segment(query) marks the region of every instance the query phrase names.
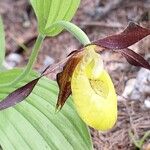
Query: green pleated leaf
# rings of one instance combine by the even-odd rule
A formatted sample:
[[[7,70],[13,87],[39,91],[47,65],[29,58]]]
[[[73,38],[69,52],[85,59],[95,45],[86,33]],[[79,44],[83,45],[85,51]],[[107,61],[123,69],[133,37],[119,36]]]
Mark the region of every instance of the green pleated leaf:
[[[73,105],[71,97],[70,97],[61,111],[55,114],[55,108],[57,99],[58,91],[58,87],[55,81],[51,81],[44,77],[40,79],[40,80],[28,98],[24,101],[16,105],[15,107],[0,111],[0,144],[3,150],[79,150],[91,150],[92,146],[90,137],[87,126],[84,124],[76,112]],[[0,88],[0,99],[4,99],[8,94],[21,86],[34,79],[38,77],[38,75],[32,72],[29,77],[14,87],[4,88]],[[0,73],[0,84],[10,81],[20,74],[22,70],[16,69],[9,71]]]
[[[5,37],[4,28],[1,16],[0,17],[0,67],[2,67],[2,64],[4,60],[5,56]]]
[[[63,29],[63,28],[59,26],[51,28],[49,27],[54,23],[58,21],[64,20],[65,21],[70,21],[74,15],[79,5],[80,1],[81,0],[30,0],[35,12],[38,22],[38,28],[40,33],[49,36],[54,36],[60,33]]]

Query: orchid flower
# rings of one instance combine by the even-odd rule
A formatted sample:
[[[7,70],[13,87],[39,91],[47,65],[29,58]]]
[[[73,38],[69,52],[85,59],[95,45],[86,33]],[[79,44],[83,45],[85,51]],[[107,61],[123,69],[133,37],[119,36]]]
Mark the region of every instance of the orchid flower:
[[[139,41],[150,34],[150,30],[142,27],[132,22],[131,22],[124,31],[119,34],[110,36],[93,42],[91,44],[87,45],[81,49],[74,51],[62,62],[55,65],[56,66],[49,67],[44,71],[40,77],[32,81],[8,95],[4,100],[0,102],[0,110],[2,110],[15,105],[17,103],[22,101],[30,94],[40,78],[52,72],[60,66],[63,66],[63,71],[57,74],[57,81],[59,88],[58,101],[57,99],[56,109],[59,110],[62,108],[66,101],[69,96],[72,95],[75,108],[82,119],[88,125],[96,129],[104,131],[111,129],[114,125],[117,119],[117,96],[114,87],[113,83],[103,64],[102,56],[100,55],[101,51],[107,50],[109,51],[111,50],[115,52],[119,53],[126,58],[129,63],[136,66],[140,66],[150,70],[150,64],[141,56],[130,49],[128,47]]]
[[[144,37],[150,34],[150,30],[141,27],[131,22],[125,30],[121,33],[117,35],[110,36],[103,39],[98,40],[86,46],[80,50],[73,52],[72,57],[68,61],[64,67],[63,71],[57,75],[57,80],[60,90],[56,107],[57,109],[61,109],[70,94],[72,94],[73,100],[77,111],[81,118],[90,126],[96,129],[104,131],[112,128],[115,123],[117,119],[117,96],[111,79],[104,66],[103,65],[103,61],[99,53],[104,50],[108,49],[117,52],[121,53],[127,60],[131,65],[141,66],[150,70],[150,66],[148,62],[142,57],[126,47],[130,46],[140,40]]]
[[[103,63],[102,59],[99,54],[98,55],[95,51],[95,46],[91,45],[84,48],[84,55],[80,62],[77,65],[73,73],[71,81],[71,88],[73,100],[78,113],[83,120],[90,126],[96,129],[101,130],[107,130],[111,128],[115,124],[117,117],[117,98],[113,83],[112,82],[110,77],[106,70],[103,67]]]

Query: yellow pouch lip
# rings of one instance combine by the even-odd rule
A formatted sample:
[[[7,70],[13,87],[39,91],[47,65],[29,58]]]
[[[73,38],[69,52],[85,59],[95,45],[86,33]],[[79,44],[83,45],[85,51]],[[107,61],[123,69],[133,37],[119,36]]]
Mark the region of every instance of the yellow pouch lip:
[[[90,91],[91,89],[91,87],[83,87],[83,85],[80,87],[81,83],[82,84],[81,80],[84,81],[83,77],[80,81],[77,79],[76,81],[72,78],[71,86],[72,90],[72,94],[75,106],[80,117],[90,126],[99,130],[104,131],[109,129],[113,127],[116,121],[117,117],[117,99],[115,91],[111,79],[108,74],[104,69],[102,75],[103,76],[106,78],[106,84],[110,84],[108,85],[109,89],[108,95],[106,98],[101,96],[101,97],[97,94],[96,94],[94,90]],[[75,84],[79,83],[78,82],[79,81],[80,82],[80,85],[76,86]],[[87,80],[88,81],[86,77],[84,84]],[[81,92],[80,90],[79,87],[80,88],[82,88]],[[90,84],[88,83],[87,83],[88,85]]]
[[[117,117],[117,99],[114,87],[111,79],[109,75],[105,69],[101,66],[100,65],[102,64],[96,65],[94,64],[97,60],[98,62],[99,54],[95,53],[95,51],[89,49],[88,53],[83,58],[76,67],[73,74],[71,81],[72,96],[73,96],[74,103],[78,113],[83,120],[90,126],[99,130],[105,131],[106,130],[110,129],[115,124]],[[90,80],[98,80],[103,81],[103,82],[106,86],[108,88],[108,92],[106,97],[103,96],[95,92],[95,90],[91,87]],[[94,69],[98,69],[97,73],[94,77],[93,71]],[[93,64],[91,63],[93,60]],[[87,65],[92,65],[90,66]]]

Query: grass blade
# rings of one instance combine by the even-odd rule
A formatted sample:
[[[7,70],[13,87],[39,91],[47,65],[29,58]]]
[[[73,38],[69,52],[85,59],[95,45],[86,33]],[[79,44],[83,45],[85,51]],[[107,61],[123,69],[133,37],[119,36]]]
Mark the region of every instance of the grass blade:
[[[5,58],[5,38],[4,27],[3,22],[1,16],[0,17],[0,67],[1,67]]]

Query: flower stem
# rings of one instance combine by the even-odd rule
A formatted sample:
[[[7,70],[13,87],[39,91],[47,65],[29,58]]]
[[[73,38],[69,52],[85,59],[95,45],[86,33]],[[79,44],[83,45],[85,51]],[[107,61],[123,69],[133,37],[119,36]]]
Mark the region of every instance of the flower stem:
[[[58,21],[56,22],[49,27],[49,28],[53,28],[57,26],[63,27],[64,28],[74,36],[77,38],[75,39],[78,39],[84,46],[91,43],[88,37],[79,27],[72,23],[67,21]]]
[[[34,46],[30,57],[28,63],[26,67],[22,73],[22,74],[12,81],[10,83],[2,84],[0,86],[1,87],[14,86],[15,85],[26,77],[30,72],[33,67],[34,64],[37,58],[38,53],[42,43],[45,37],[46,36],[41,35],[40,34],[37,38]]]

